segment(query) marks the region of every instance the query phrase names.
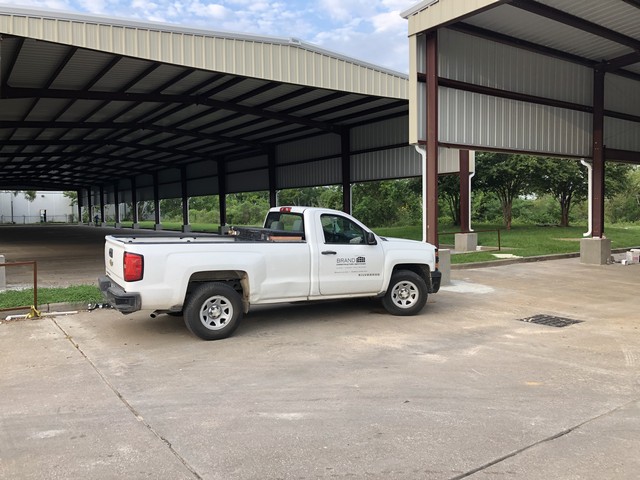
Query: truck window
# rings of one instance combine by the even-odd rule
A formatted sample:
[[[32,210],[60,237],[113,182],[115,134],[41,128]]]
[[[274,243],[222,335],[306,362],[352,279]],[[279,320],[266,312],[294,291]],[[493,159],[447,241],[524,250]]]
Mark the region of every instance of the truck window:
[[[338,215],[330,214],[323,214],[321,217],[321,222],[324,234],[326,244],[359,244],[364,243],[365,233],[361,227],[347,218]]]
[[[286,212],[270,212],[267,216],[264,227],[270,229],[291,232],[297,232],[304,233],[303,215],[301,214]]]

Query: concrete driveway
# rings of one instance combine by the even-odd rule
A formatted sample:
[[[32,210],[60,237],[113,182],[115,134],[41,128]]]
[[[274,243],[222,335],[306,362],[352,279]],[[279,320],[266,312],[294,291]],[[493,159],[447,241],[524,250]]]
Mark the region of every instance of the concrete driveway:
[[[577,258],[452,272],[453,285],[432,296],[422,315],[406,318],[389,316],[377,303],[367,300],[262,308],[251,312],[231,339],[204,343],[189,334],[180,318],[161,316],[153,320],[143,313],[124,316],[110,309],[0,325],[0,477],[4,479],[168,478],[175,479],[498,479],[637,479],[640,466],[640,296],[638,292],[640,265],[583,266]],[[563,328],[518,321],[539,314],[583,321]]]

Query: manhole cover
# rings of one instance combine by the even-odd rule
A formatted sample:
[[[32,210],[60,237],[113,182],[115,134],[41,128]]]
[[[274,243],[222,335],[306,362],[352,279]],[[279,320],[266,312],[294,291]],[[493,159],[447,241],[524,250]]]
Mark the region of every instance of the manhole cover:
[[[583,321],[548,315],[544,315],[540,314],[518,320],[524,322],[556,327],[560,328],[568,326],[574,324],[578,323],[582,323]]]

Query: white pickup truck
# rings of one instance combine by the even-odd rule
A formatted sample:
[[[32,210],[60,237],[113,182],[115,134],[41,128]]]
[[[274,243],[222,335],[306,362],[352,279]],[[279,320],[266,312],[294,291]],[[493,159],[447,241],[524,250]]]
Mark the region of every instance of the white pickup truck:
[[[141,236],[106,236],[105,251],[106,275],[99,278],[99,285],[108,303],[123,313],[150,309],[153,317],[161,313],[183,315],[187,327],[195,335],[206,340],[221,339],[231,335],[252,305],[360,297],[380,297],[387,312],[396,315],[415,315],[425,306],[428,294],[439,291],[441,276],[438,267],[437,249],[431,244],[415,241],[380,237],[349,215],[335,210],[297,206],[272,208],[266,216],[264,228],[225,228],[221,235]]]

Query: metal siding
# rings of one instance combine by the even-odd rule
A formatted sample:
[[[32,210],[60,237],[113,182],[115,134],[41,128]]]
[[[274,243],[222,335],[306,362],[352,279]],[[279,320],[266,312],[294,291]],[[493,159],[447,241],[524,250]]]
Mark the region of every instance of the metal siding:
[[[614,118],[605,117],[604,128],[604,143],[607,148],[634,151],[638,152],[638,159],[640,162],[640,123]]]
[[[329,185],[341,183],[341,166],[340,157],[320,161],[301,163],[303,164],[283,165],[278,167],[276,173],[277,189],[295,188],[300,187]]]
[[[227,175],[227,193],[233,193],[257,191],[264,191],[269,189],[268,180],[268,171],[265,169],[261,170],[257,170],[252,172],[245,172]]]
[[[193,179],[188,181],[188,193],[190,197],[193,197],[209,195],[218,195],[218,178],[214,176],[210,176],[208,177],[204,177]]]
[[[213,161],[204,161],[191,164],[187,166],[187,170],[188,178],[193,179],[197,179],[203,177],[213,176],[217,175],[217,163]]]
[[[180,179],[181,173],[179,169],[164,169],[157,172],[158,183],[160,184],[172,182],[177,180],[179,183]]]
[[[0,32],[70,45],[134,57],[245,76],[254,76],[268,80],[302,84],[322,88],[350,91],[356,93],[402,98],[407,98],[407,79],[404,74],[371,65],[310,45],[282,39],[244,35],[234,35],[175,27],[168,31],[166,25],[140,24],[120,20],[118,25],[106,24],[114,19],[91,18],[65,13],[64,17],[54,18],[58,14],[48,13],[48,18],[44,18],[35,10],[18,9],[23,13],[0,11]],[[339,70],[338,66],[351,70],[351,74],[340,78],[333,73]],[[274,68],[270,72],[262,66],[266,56]]]
[[[467,23],[527,41],[557,49],[597,61],[608,58],[614,58],[628,52],[628,48],[612,41],[608,41],[582,30],[551,21],[535,14],[506,4],[487,12],[481,13],[466,21]]]
[[[152,201],[154,200],[153,193],[153,188],[151,187],[138,187],[137,190],[137,200],[138,202],[143,201]],[[176,197],[172,197],[164,196],[161,198],[174,198]]]
[[[564,109],[493,97],[441,87],[439,91],[439,134],[440,142],[446,143],[548,154],[590,157],[592,134],[592,122],[590,114]]]
[[[283,144],[276,146],[276,153],[277,163],[279,164],[311,159],[333,155],[339,156],[341,151],[340,135],[335,134],[325,134],[319,136]]]
[[[403,178],[421,175],[421,157],[412,145],[406,147],[370,152],[351,156],[351,177],[352,182],[358,182],[382,179]]]
[[[408,133],[408,117],[404,116],[388,120],[365,125],[351,129],[351,150],[354,151],[403,143],[407,143]]]
[[[612,74],[605,75],[605,109],[617,112],[640,116],[640,82]]]
[[[592,105],[593,74],[591,69],[572,63],[461,33],[444,29],[439,32],[439,73],[441,77],[493,88],[584,105]]]
[[[227,171],[227,173],[230,173],[247,170],[264,170],[268,165],[268,159],[267,155],[262,155],[260,156],[250,157],[237,160],[230,161],[225,163]]]
[[[173,182],[171,183],[162,183],[158,185],[158,193],[160,199],[182,198],[182,188],[180,182]],[[153,188],[150,193],[144,193],[145,200],[153,200]],[[147,198],[147,195],[150,195],[150,198]]]

